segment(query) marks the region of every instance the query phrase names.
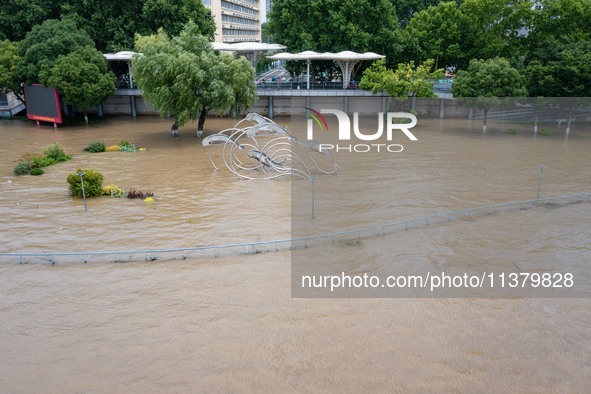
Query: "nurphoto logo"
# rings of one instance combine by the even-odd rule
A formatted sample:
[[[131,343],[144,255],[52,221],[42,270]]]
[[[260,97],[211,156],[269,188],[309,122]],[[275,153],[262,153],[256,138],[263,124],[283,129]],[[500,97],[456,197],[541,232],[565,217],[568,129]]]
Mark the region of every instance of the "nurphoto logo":
[[[410,141],[414,141],[418,140],[409,129],[413,128],[417,124],[417,120],[416,116],[410,113],[402,112],[388,112],[385,117],[383,112],[378,112],[378,128],[376,132],[372,134],[365,134],[360,131],[359,126],[359,112],[353,113],[353,133],[355,138],[362,141],[377,141],[381,139],[384,133],[384,119],[386,119],[386,141],[392,141],[393,131],[398,130],[402,131]],[[339,141],[351,141],[352,138],[350,117],[345,112],[334,109],[321,109],[320,112],[308,107],[304,107],[306,113],[309,117],[307,121],[307,140],[314,140],[314,120],[322,132],[329,130],[326,120],[322,114],[331,114],[336,116],[338,121],[338,135]],[[320,143],[320,150],[330,151],[329,150],[354,152],[361,153],[369,152],[373,150],[379,152],[383,150],[394,153],[403,151],[404,147],[399,144],[375,143],[369,144],[365,143],[355,144],[328,144]],[[395,123],[405,119],[409,119],[411,123]]]

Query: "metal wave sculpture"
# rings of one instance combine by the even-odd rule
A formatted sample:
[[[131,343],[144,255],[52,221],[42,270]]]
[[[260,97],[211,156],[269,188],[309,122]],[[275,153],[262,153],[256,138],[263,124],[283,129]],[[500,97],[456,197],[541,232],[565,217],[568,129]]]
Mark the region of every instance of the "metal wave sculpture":
[[[222,160],[227,169],[242,179],[271,179],[283,176],[294,176],[309,179],[319,174],[335,174],[341,169],[334,161],[329,150],[322,150],[320,143],[313,140],[300,142],[283,128],[268,118],[256,113],[251,113],[233,127],[203,138],[202,145],[208,147],[210,161],[215,169],[219,169],[212,156],[212,147],[217,144],[222,146]]]

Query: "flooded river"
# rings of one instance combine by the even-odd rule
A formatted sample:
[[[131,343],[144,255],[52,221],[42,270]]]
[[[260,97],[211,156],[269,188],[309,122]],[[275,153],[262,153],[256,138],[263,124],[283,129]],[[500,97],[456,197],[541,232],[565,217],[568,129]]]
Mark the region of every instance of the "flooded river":
[[[0,391],[9,392],[300,391],[450,391],[587,392],[591,384],[591,315],[589,298],[563,299],[291,299],[291,251],[281,250],[273,253],[124,263],[102,262],[56,264],[0,264]],[[30,121],[0,121],[0,252],[90,252],[192,247],[290,238],[292,234],[291,185],[289,179],[241,181],[227,171],[214,171],[192,125],[181,129],[176,140],[169,135],[170,120],[119,117],[92,126],[37,127]],[[334,155],[343,169],[341,175],[318,179],[317,217],[311,230],[315,234],[387,223],[458,209],[536,198],[540,164],[545,164],[541,197],[589,192],[591,129],[574,128],[567,140],[557,128],[552,136],[535,136],[523,127],[516,136],[503,132],[509,125],[489,125],[498,130],[482,135],[479,123],[460,120],[422,120],[415,129],[419,140],[417,144],[404,143],[405,152],[384,161],[352,161],[348,155]],[[553,209],[532,209],[419,229],[363,241],[365,261],[348,261],[349,270],[361,272],[382,268],[389,263],[401,265],[474,265],[533,267],[536,260],[566,267],[591,262],[591,204],[575,204]],[[80,167],[102,171],[106,183],[155,193],[155,202],[104,197],[89,199],[86,213],[82,201],[68,197],[66,176]],[[27,153],[38,153],[57,140],[74,159],[49,167],[41,177],[13,176],[14,161]],[[350,177],[364,177],[375,183],[375,198],[346,198],[345,214],[338,220],[326,220],[331,199]],[[91,140],[104,140],[108,146],[127,140],[147,151],[91,154],[82,150]],[[346,244],[311,247],[317,257],[349,254]],[[381,173],[394,164],[400,188],[384,188]],[[206,135],[234,125],[235,120],[207,119]],[[347,183],[351,196],[364,194]],[[290,118],[277,118],[277,123],[289,126]]]

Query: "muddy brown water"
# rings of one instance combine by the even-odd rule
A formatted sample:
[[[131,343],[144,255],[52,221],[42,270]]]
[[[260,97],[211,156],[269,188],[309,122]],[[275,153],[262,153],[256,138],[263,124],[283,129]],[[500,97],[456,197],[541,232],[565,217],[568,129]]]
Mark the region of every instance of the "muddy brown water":
[[[0,264],[0,389],[9,392],[134,391],[361,391],[533,391],[586,392],[591,385],[591,318],[589,299],[299,299],[290,298],[290,251],[266,254],[152,262],[68,264]],[[0,235],[2,252],[55,252],[174,248],[289,238],[291,234],[290,180],[241,181],[226,171],[213,171],[206,152],[191,126],[180,129],[178,140],[169,137],[169,121],[144,116],[135,120],[124,117],[110,119],[98,125],[52,128],[21,121],[0,122]],[[536,198],[539,164],[550,165],[544,172],[542,196],[589,192],[591,129],[575,128],[567,140],[558,129],[552,136],[534,136],[524,127],[517,136],[495,131],[482,136],[477,122],[425,120],[420,124],[418,145],[405,143],[405,155],[394,158],[402,187],[387,191],[391,199],[347,200],[347,215],[336,222],[323,219],[323,195],[342,187],[348,176],[374,176],[377,191],[382,180],[374,169],[392,165],[392,161],[355,161],[343,154],[336,157],[343,167],[342,175],[318,180],[318,219],[312,230],[319,233],[335,226],[348,229],[494,203]],[[349,261],[351,271],[371,271],[375,262],[398,264],[531,264],[541,259],[560,265],[591,260],[591,204],[578,204],[551,210],[537,209],[454,223],[364,241],[367,261]],[[78,167],[99,169],[106,176],[104,182],[155,193],[155,203],[105,197],[89,199],[86,213],[82,201],[68,198],[65,177]],[[13,162],[25,153],[36,153],[57,140],[74,159],[49,167],[41,177],[12,175]],[[90,141],[99,139],[112,146],[125,139],[148,151],[92,154],[81,151]],[[233,119],[208,119],[206,134],[234,125]],[[342,245],[315,246],[317,255],[348,254]],[[277,123],[289,125],[289,119],[278,119]]]

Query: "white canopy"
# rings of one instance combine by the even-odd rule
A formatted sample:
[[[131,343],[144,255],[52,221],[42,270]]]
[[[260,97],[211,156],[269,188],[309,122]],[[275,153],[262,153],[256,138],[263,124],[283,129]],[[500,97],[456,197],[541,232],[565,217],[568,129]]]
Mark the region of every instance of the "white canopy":
[[[128,61],[132,59],[133,55],[137,54],[135,53],[137,52],[129,51],[120,51],[122,52],[112,53],[108,53],[104,54],[104,56],[107,60],[112,61],[120,60],[123,61]]]
[[[305,60],[307,63],[307,88],[309,89],[310,70],[309,70],[311,60],[332,60],[336,62],[341,69],[343,78],[343,88],[347,88],[351,79],[354,65],[360,61],[365,60],[374,60],[384,58],[386,57],[372,52],[358,53],[350,51],[344,51],[337,53],[326,52],[324,53],[320,53],[312,51],[305,51],[298,53],[280,53],[268,57],[269,59],[278,60]]]
[[[251,65],[255,68],[258,62],[258,59],[261,54],[271,51],[285,50],[286,46],[279,44],[274,44],[251,42],[241,42],[232,44],[226,43],[211,43],[214,50],[233,52],[245,57],[250,61]]]

